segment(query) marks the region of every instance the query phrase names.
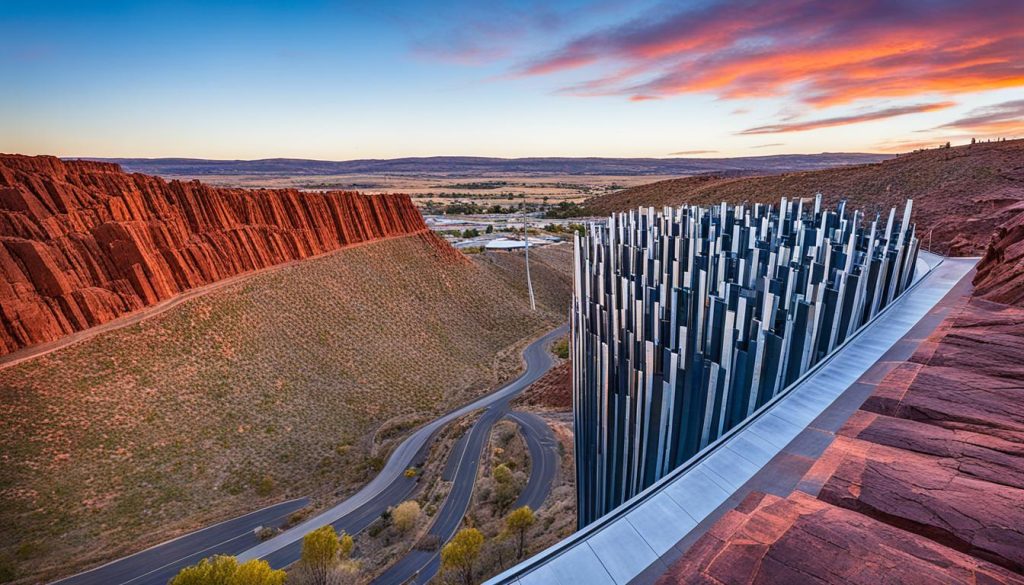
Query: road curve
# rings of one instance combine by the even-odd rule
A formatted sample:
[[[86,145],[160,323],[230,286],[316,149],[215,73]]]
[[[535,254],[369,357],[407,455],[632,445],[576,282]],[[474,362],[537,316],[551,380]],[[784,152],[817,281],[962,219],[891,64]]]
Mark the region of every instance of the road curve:
[[[189,533],[150,548],[56,582],[59,585],[149,584],[154,583],[164,584],[179,571],[181,567],[196,563],[203,558],[215,554],[238,554],[259,542],[256,532],[260,527],[269,526],[278,527],[285,523],[291,514],[309,504],[308,498],[300,498],[276,504],[260,510]]]
[[[515,411],[507,416],[516,421],[521,428],[528,447],[531,463],[530,476],[527,483],[516,502],[512,505],[512,509],[528,506],[535,511],[541,507],[551,491],[559,464],[559,456],[558,443],[549,425],[540,417],[532,413]]]
[[[262,557],[277,569],[286,566],[300,558],[302,536],[315,529],[330,524],[350,534],[357,534],[378,518],[383,511],[409,498],[416,489],[416,479],[404,477],[404,472],[409,466],[422,464],[429,450],[431,440],[440,429],[457,418],[479,409],[504,413],[510,400],[549,370],[554,362],[546,347],[568,330],[564,324],[531,343],[523,352],[527,370],[512,382],[473,402],[450,412],[418,429],[395,449],[377,476],[350,498],[271,539],[259,543],[255,530],[261,526],[281,526],[291,513],[309,503],[305,498],[281,503],[189,534],[57,582],[61,585],[165,585],[181,568],[194,564],[203,558],[218,554],[236,555],[241,562]],[[454,472],[458,477],[470,472],[460,466]],[[504,408],[489,409],[499,402]],[[472,473],[475,479],[476,456]],[[466,446],[465,453],[474,452]]]
[[[516,412],[508,413],[512,396],[496,402],[488,408],[456,446],[446,467],[454,483],[428,532],[442,544],[451,539],[461,526],[471,500],[481,456],[494,424],[506,416],[516,421],[522,429],[531,456],[531,476],[513,507],[528,505],[535,510],[541,506],[551,490],[559,458],[556,439],[549,426],[539,417],[530,413]],[[424,584],[430,581],[440,568],[440,555],[438,550],[424,550],[412,549],[373,581],[373,585],[391,585],[402,583]]]
[[[424,450],[432,436],[445,425],[466,414],[508,399],[516,395],[546,373],[554,363],[547,349],[549,344],[568,330],[564,325],[543,336],[529,345],[523,353],[527,370],[513,381],[501,388],[469,404],[455,410],[421,427],[397,447],[376,477],[350,498],[297,526],[238,555],[240,561],[270,557],[273,553],[301,540],[305,534],[323,526],[334,523],[371,502],[394,484],[404,478],[403,472],[417,459],[417,454]]]

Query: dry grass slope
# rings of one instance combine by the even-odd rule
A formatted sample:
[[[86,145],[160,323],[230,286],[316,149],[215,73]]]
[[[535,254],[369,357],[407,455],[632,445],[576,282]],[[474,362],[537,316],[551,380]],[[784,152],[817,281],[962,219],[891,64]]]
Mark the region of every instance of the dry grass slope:
[[[233,516],[289,496],[312,495],[320,504],[352,490],[373,475],[393,441],[416,422],[468,400],[521,368],[518,350],[530,338],[563,321],[571,286],[562,250],[537,250],[534,276],[539,292],[537,313],[532,313],[519,282],[523,261],[514,254],[484,254],[469,262],[452,260],[429,233],[350,249],[251,278],[187,302],[168,312],[0,372],[0,561],[15,567],[21,582],[49,579],[147,546],[216,519]]]
[[[811,197],[820,191],[830,205],[846,197],[854,207],[871,211],[886,210],[908,198],[915,200],[915,218],[925,245],[931,229],[935,251],[957,255],[978,255],[982,253],[995,229],[1024,208],[1024,139],[924,151],[903,155],[880,163],[843,167],[825,170],[740,178],[692,177],[656,182],[588,200],[585,205],[599,215],[644,206],[680,205],[685,203],[702,204],[753,202],[776,202],[782,197]]]

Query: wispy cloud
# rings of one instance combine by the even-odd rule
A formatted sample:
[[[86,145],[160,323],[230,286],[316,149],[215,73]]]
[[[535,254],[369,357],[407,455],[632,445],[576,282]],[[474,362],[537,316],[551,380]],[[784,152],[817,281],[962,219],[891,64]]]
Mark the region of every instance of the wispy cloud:
[[[928,92],[954,94],[1024,85],[1024,4],[1018,0],[936,0],[928,2],[917,0],[781,0],[774,2],[728,0],[681,9],[675,4],[664,4],[659,10],[608,29],[598,30],[568,41],[554,51],[520,64],[516,71],[524,75],[546,75],[589,67],[596,72],[592,79],[562,87],[562,92],[577,95],[610,95],[641,96],[645,99],[704,91],[727,99],[784,95],[814,107],[826,107],[868,98],[894,98],[918,95]]]
[[[940,126],[935,130],[954,130],[966,133],[971,133],[986,137],[999,135],[1008,136],[1024,135],[1024,99],[1009,101],[994,105],[977,108],[969,112],[966,116]]]
[[[689,150],[685,151],[671,152],[668,156],[688,156],[704,154],[712,154],[720,151],[714,150]]]
[[[558,31],[566,25],[566,15],[556,7],[541,3],[523,4],[501,0],[497,0],[485,6],[460,6],[454,13],[437,4],[437,18],[445,24],[438,27],[423,27],[417,22],[419,30],[414,34],[410,47],[413,54],[421,58],[465,65],[482,65],[508,58],[514,54],[519,54],[524,45],[529,45],[535,37],[550,35]]]
[[[761,126],[746,129],[737,133],[743,135],[773,134],[777,133],[798,132],[884,119],[904,115],[945,109],[953,106],[956,102],[940,102],[935,103],[900,106],[861,112],[854,114],[806,121],[792,122]]]
[[[749,148],[755,149],[766,148],[772,147],[785,146],[785,143],[767,143],[765,144],[755,145]]]

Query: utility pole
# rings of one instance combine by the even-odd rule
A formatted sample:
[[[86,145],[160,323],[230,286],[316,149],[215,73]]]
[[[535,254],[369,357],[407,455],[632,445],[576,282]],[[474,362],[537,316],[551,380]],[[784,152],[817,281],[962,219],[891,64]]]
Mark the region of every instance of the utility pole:
[[[526,205],[526,195],[524,192],[522,205],[523,213],[523,230],[525,249],[525,253],[526,275],[531,307],[532,311],[536,311],[535,298],[530,274],[529,261],[529,248],[527,222]]]

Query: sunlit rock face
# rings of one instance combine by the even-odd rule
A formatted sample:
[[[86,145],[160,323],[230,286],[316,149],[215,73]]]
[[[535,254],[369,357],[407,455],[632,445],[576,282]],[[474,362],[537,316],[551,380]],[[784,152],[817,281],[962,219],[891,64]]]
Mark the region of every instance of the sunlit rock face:
[[[573,374],[580,526],[588,524],[663,477],[750,416],[822,360],[912,284],[919,249],[908,200],[900,220],[893,208],[885,218],[845,209],[823,210],[819,196],[813,201],[781,201],[781,205],[727,206],[644,209],[613,215],[575,242],[575,292],[572,306]]]
[[[46,156],[0,155],[0,355],[91,327],[189,290],[246,272],[309,257],[358,243],[427,230],[422,218],[406,195],[366,196],[350,192],[310,193],[293,189],[257,190],[214,188],[196,181],[165,181],[159,177],[124,173],[117,164],[87,161],[66,161]]]

